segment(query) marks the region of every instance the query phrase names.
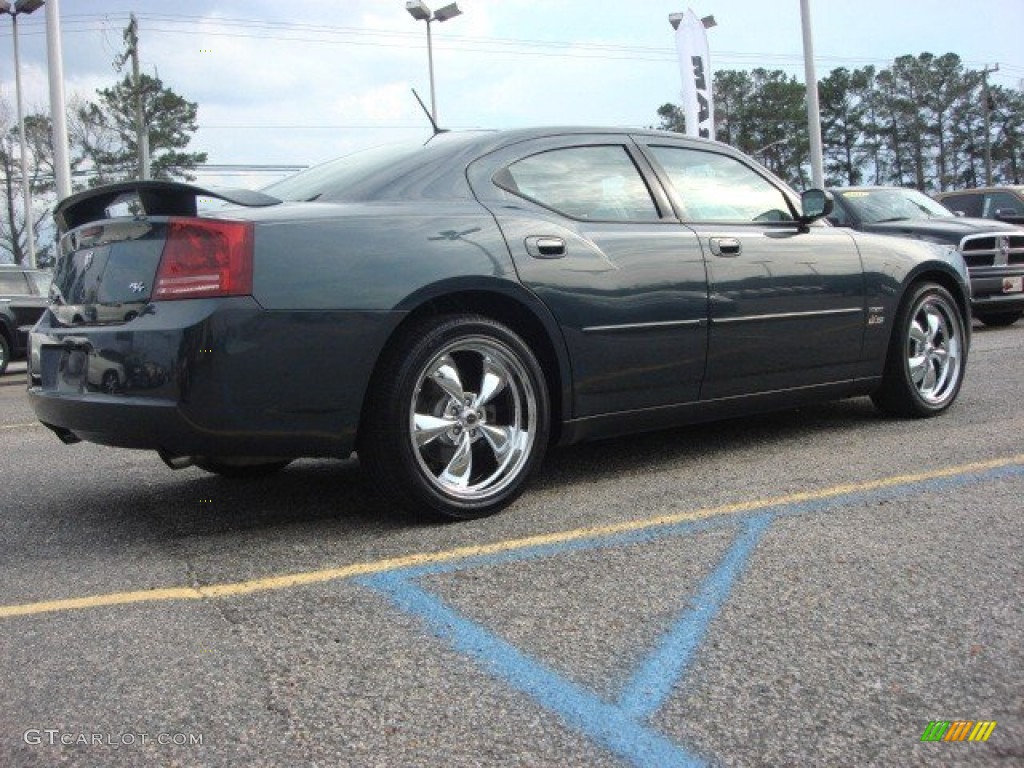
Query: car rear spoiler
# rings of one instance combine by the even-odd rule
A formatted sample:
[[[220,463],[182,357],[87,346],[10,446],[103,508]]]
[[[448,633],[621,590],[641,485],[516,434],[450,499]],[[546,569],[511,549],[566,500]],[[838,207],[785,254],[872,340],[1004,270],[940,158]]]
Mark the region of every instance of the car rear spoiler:
[[[121,196],[132,193],[136,195],[145,215],[186,216],[197,216],[197,197],[212,197],[245,207],[261,207],[279,204],[282,200],[258,191],[242,189],[207,187],[181,182],[149,180],[120,182],[91,189],[67,197],[58,204],[54,212],[59,232],[63,233],[89,222],[105,218],[105,210]]]

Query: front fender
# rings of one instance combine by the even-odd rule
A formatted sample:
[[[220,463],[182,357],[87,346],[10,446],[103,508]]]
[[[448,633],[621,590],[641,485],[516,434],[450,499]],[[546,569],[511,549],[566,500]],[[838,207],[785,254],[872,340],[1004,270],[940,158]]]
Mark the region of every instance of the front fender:
[[[925,278],[939,282],[949,289],[964,315],[967,333],[970,327],[970,283],[966,264],[955,246],[899,237],[859,233],[852,233],[860,251],[866,279],[866,297],[869,322],[866,332],[864,349],[865,359],[883,363],[888,350],[891,328],[904,296],[910,286]]]

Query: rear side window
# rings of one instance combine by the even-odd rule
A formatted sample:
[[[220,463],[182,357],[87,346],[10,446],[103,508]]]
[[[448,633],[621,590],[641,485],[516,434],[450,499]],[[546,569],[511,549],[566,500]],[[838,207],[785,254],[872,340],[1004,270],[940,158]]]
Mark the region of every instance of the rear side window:
[[[516,161],[495,175],[494,181],[500,187],[519,196],[524,197],[572,218],[605,221],[653,221],[660,217],[647,186],[625,147],[618,145],[563,148],[547,151]]]
[[[765,222],[793,220],[793,214],[784,194],[766,179],[736,159],[713,152],[679,147],[651,146],[650,150],[669,178],[684,208],[683,217],[691,221],[724,222]]]
[[[1000,212],[1004,215],[1024,215],[1024,203],[1012,194],[1008,192],[999,191],[990,193],[986,196],[985,205],[984,216],[990,218],[995,218],[996,213]]]

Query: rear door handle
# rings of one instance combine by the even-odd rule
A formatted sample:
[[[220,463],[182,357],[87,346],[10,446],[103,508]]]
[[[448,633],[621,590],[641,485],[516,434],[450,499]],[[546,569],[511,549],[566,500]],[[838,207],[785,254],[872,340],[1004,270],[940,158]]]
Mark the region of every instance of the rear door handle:
[[[567,252],[566,243],[562,238],[547,236],[530,236],[525,239],[525,244],[528,254],[535,258],[548,259],[561,258],[565,256]]]
[[[737,238],[727,237],[714,237],[709,240],[711,250],[714,255],[722,257],[733,257],[738,256],[741,252],[741,243]]]

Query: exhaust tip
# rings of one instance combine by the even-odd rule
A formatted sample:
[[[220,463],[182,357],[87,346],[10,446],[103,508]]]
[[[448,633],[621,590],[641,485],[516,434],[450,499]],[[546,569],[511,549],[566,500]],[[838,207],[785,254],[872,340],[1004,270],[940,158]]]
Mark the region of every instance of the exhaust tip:
[[[43,422],[41,422],[43,425],[54,433],[62,443],[69,445],[81,442],[81,438],[71,431],[65,428]]]
[[[183,456],[172,453],[164,449],[158,449],[157,454],[166,466],[173,470],[178,470],[186,468],[194,464],[194,457],[190,456]]]

